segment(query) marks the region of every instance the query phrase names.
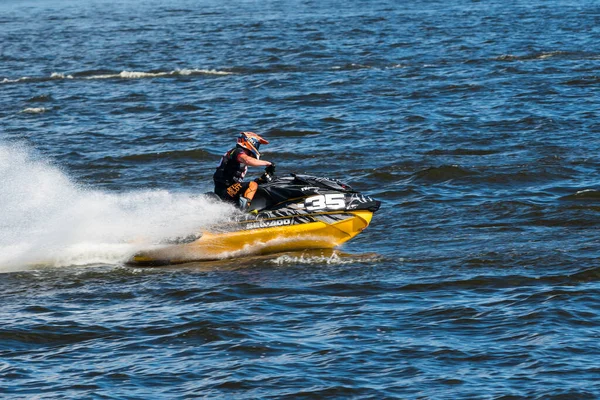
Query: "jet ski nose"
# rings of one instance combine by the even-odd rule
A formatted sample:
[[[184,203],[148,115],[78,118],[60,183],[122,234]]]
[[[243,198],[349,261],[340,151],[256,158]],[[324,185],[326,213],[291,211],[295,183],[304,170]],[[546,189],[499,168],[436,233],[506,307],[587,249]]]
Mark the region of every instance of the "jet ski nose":
[[[371,207],[370,206],[368,210],[374,213],[374,212],[378,211],[381,205],[381,201],[375,200],[374,199],[374,203]]]

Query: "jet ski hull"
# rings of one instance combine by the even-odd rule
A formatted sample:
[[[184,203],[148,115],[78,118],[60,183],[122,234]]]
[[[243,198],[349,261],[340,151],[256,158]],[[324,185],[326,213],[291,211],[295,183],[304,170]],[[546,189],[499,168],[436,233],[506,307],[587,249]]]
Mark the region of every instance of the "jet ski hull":
[[[293,218],[289,217],[249,220],[243,222],[241,229],[222,233],[210,232],[202,232],[200,238],[189,243],[172,245],[136,253],[127,264],[137,266],[154,266],[237,257],[250,254],[264,254],[309,249],[323,249],[336,247],[353,238],[370,224],[374,211],[364,210],[351,211],[323,213],[316,215],[311,222],[296,223]]]

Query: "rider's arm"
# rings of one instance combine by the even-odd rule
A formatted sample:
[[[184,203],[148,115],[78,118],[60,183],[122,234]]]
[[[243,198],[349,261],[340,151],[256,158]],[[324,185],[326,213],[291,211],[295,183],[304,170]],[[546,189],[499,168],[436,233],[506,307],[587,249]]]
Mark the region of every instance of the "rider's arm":
[[[238,161],[245,164],[249,166],[257,167],[258,166],[268,166],[272,164],[271,162],[264,160],[259,160],[249,156],[248,155],[244,153],[240,153],[238,156]]]

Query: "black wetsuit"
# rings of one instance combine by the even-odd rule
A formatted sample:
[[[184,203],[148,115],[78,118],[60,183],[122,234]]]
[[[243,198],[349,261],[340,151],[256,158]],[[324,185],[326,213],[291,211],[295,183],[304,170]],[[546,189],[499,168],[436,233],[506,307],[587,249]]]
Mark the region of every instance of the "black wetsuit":
[[[241,153],[246,153],[243,148],[237,147],[225,153],[213,176],[215,187],[214,191],[222,200],[236,203],[241,195],[248,188],[248,183],[243,183],[247,170],[247,165],[239,162],[238,157]]]

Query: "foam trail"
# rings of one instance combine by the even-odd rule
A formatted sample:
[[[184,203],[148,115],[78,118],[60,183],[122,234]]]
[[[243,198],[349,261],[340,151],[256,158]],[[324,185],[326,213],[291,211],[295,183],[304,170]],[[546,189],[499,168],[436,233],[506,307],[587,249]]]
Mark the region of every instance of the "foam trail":
[[[24,145],[0,143],[0,249],[0,272],[4,272],[25,269],[34,264],[62,266],[67,265],[82,265],[94,263],[121,263],[137,251],[157,243],[166,238],[187,235],[209,225],[226,220],[231,211],[229,206],[212,202],[201,195],[174,193],[163,190],[150,190],[119,193],[111,193],[84,187],[76,183],[57,167],[37,156]]]

